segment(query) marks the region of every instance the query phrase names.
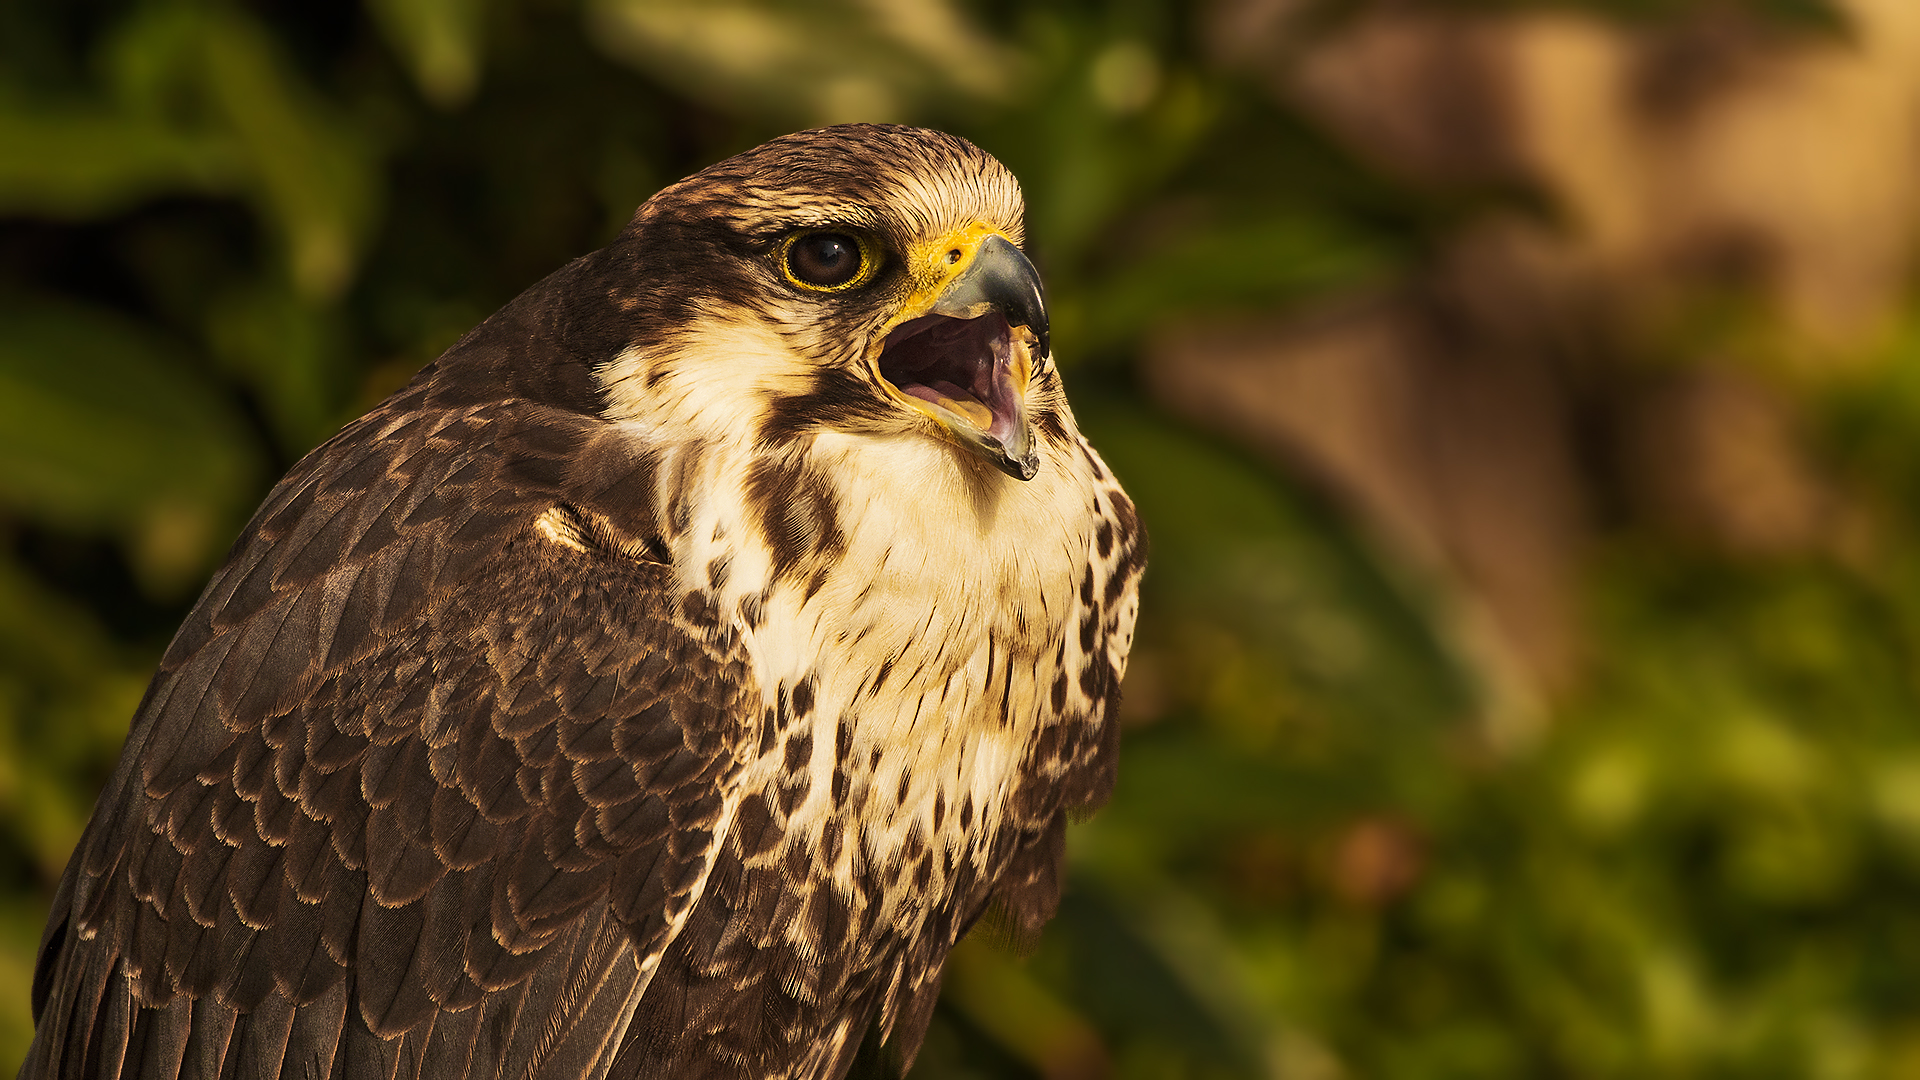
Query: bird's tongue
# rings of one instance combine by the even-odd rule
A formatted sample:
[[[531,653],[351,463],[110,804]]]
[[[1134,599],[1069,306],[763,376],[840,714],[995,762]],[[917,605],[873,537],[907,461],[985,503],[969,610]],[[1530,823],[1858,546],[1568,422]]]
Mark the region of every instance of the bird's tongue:
[[[936,380],[929,385],[911,384],[902,388],[904,392],[959,414],[983,431],[989,430],[993,421],[993,411],[981,403],[966,390],[946,380]]]
[[[936,315],[924,316],[901,325],[889,334],[880,360],[881,374],[903,393],[936,406],[989,435],[1004,440],[1014,427],[1016,413],[1010,368],[1011,332],[1004,316],[993,312],[969,320]]]

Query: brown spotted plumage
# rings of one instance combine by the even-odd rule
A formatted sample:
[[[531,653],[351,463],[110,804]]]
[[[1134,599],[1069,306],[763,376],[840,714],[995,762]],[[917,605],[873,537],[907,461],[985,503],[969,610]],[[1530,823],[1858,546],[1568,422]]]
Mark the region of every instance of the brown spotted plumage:
[[[61,884],[32,987],[37,1031],[23,1078],[838,1078],[869,1036],[912,1061],[953,943],[997,899],[1020,928],[1037,931],[1057,905],[1066,816],[1102,803],[1114,779],[1118,689],[1132,632],[1144,542],[1130,502],[1075,427],[1049,354],[1044,300],[1023,255],[1019,188],[1000,165],[966,142],[922,129],[848,125],[779,139],[664,190],[612,245],[568,265],[482,324],[399,393],[303,460],[272,492],[166,653],[115,772]]]

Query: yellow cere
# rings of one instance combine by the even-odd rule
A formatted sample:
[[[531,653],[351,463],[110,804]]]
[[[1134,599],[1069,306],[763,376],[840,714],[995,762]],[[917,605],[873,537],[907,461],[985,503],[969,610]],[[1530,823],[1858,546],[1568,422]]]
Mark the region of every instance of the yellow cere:
[[[977,221],[926,243],[917,245],[907,254],[908,272],[916,286],[888,328],[924,314],[931,308],[948,285],[970,266],[980,246],[989,236],[998,235],[1011,241],[1005,232],[991,225]]]

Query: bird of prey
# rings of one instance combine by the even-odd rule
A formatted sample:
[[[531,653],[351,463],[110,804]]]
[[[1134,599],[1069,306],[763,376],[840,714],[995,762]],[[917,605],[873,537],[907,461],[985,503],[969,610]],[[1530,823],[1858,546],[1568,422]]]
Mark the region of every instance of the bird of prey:
[[[1057,905],[1065,821],[1104,800],[1114,780],[1118,689],[1131,640],[1145,547],[1133,505],[1077,429],[1054,364],[1040,279],[1022,251],[1023,200],[1013,175],[970,142],[922,128],[844,125],[779,138],[662,190],[611,244],[560,269],[474,329],[403,389],[299,462],[268,496],[166,652],[107,788],[61,882],[32,985],[37,1030],[22,1075],[31,1078],[838,1078],[868,1038],[910,1061],[926,1027],[949,949],[992,903],[1018,928],[1037,930]]]

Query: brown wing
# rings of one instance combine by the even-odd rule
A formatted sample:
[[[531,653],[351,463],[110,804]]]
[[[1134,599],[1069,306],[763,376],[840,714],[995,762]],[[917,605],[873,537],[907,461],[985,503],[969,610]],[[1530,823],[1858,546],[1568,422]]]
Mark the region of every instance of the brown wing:
[[[427,378],[308,458],[275,490],[176,638],[137,716],[120,764],[64,877],[35,978],[36,1036],[22,1076],[75,1078],[588,1076],[606,1068],[646,975],[705,867],[743,730],[746,673],[733,640],[671,599],[669,568],[653,559],[651,465],[595,418],[520,401],[449,406]]]

